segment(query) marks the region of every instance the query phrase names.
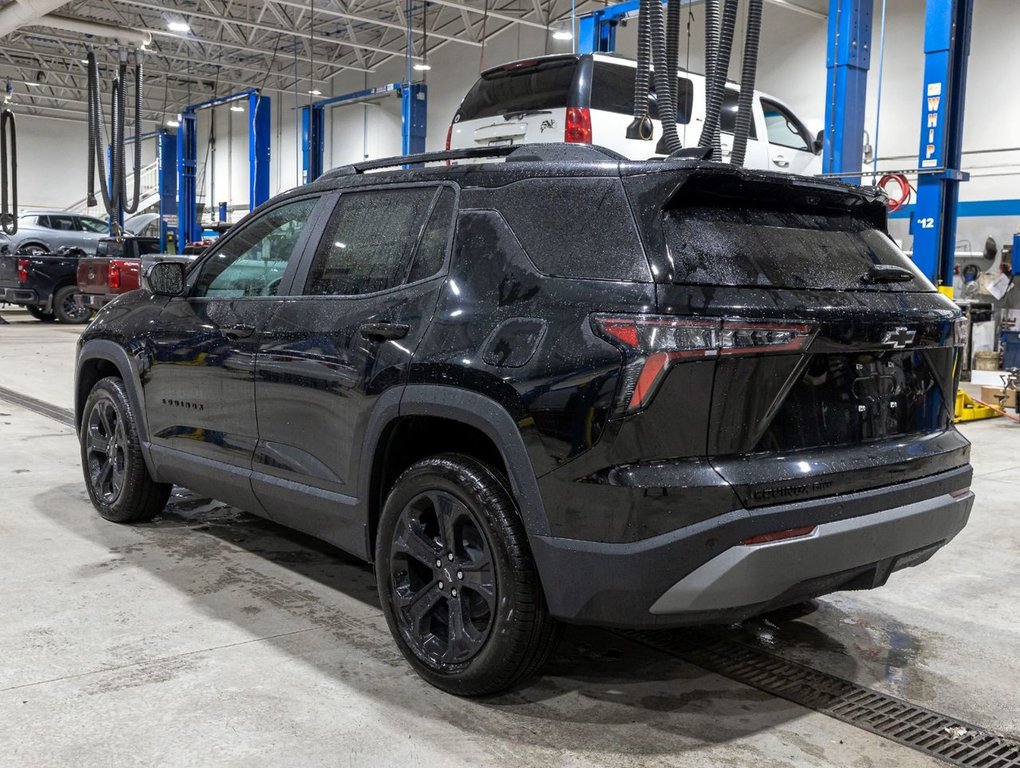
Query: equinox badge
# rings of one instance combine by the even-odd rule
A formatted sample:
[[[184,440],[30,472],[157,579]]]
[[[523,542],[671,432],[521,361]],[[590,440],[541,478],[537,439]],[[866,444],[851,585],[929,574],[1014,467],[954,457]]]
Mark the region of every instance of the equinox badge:
[[[886,332],[880,342],[895,349],[903,349],[913,342],[916,334],[916,331],[900,326]]]

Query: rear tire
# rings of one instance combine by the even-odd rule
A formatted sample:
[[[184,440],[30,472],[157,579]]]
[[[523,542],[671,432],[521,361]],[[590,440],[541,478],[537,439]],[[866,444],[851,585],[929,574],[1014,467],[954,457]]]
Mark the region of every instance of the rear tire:
[[[87,489],[92,503],[103,518],[119,523],[148,521],[164,508],[172,488],[171,484],[157,483],[150,476],[142,455],[136,421],[123,382],[117,377],[107,377],[96,383],[85,402],[79,434],[82,466]]]
[[[54,322],[57,318],[53,313],[45,311],[38,306],[34,305],[25,305],[28,312],[36,319],[43,322]]]
[[[559,628],[546,609],[543,592],[515,502],[498,475],[485,464],[464,455],[444,454],[415,463],[399,477],[387,499],[380,520],[376,548],[376,573],[380,599],[391,632],[406,660],[425,681],[451,694],[477,696],[503,691],[538,670],[554,650]]]
[[[53,298],[53,313],[59,322],[67,324],[83,324],[89,321],[92,313],[90,308],[75,302],[76,286],[68,285],[57,289]]]

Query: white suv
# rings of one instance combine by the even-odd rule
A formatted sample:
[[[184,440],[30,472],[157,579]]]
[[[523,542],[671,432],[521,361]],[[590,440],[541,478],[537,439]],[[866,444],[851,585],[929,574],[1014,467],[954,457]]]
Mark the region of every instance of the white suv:
[[[511,62],[485,71],[465,96],[449,128],[447,149],[496,145],[562,141],[599,144],[632,159],[645,159],[657,156],[655,150],[663,129],[657,118],[654,83],[650,91],[650,112],[655,130],[652,142],[626,138],[626,129],[633,119],[634,60],[603,54],[567,54]],[[775,97],[755,91],[753,117],[745,160],[746,167],[810,175],[821,173],[820,146],[788,106]],[[678,76],[678,131],[684,147],[695,146],[699,140],[706,107],[705,78],[683,71]],[[721,114],[723,157],[729,159],[739,88],[727,84]]]

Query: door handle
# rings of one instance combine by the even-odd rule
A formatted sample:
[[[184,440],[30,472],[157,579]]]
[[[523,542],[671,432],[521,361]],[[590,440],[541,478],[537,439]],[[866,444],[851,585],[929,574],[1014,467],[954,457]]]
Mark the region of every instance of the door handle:
[[[369,340],[382,342],[390,340],[395,340],[404,338],[410,330],[407,324],[388,323],[383,322],[379,323],[365,323],[359,326],[360,335]]]
[[[773,159],[773,163],[778,167],[785,168],[789,166],[789,162],[784,156],[778,156]]]
[[[219,327],[221,331],[227,337],[236,339],[248,337],[253,334],[255,330],[254,326],[239,323]]]

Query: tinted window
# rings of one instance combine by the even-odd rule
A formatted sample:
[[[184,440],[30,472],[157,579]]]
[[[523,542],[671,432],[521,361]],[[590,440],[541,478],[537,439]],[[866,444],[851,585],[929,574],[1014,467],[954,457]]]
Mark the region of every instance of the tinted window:
[[[88,217],[79,217],[78,222],[81,230],[87,232],[104,234],[109,232],[110,228],[109,224],[101,220]]]
[[[421,237],[407,281],[412,282],[430,277],[440,271],[444,264],[454,210],[454,191],[448,187],[443,187],[434,205],[432,213]]]
[[[738,109],[738,91],[726,87],[720,115],[720,128],[721,132],[733,134],[735,130],[735,122]],[[753,116],[750,122],[749,139],[755,140],[757,139],[755,122]]]
[[[568,179],[549,178],[524,181],[493,191],[493,200],[534,264],[545,274],[569,277],[622,280],[649,280],[649,267],[635,229],[627,199],[619,179],[603,178]]]
[[[590,108],[622,114],[632,115],[634,110],[634,82],[636,68],[595,61],[591,90]],[[690,120],[693,97],[693,84],[688,78],[677,77],[678,99],[677,124],[687,124]],[[659,119],[654,82],[654,77],[650,76],[649,114],[654,119]]]
[[[313,198],[292,202],[267,211],[243,226],[217,249],[203,262],[198,280],[192,292],[195,297],[241,297],[275,295],[280,281],[306,222],[317,201]]]
[[[329,221],[314,258],[305,293],[313,295],[360,295],[385,290],[404,283],[410,259],[437,191],[433,186],[412,188],[350,192],[342,195]]]
[[[761,100],[769,140],[771,144],[804,151],[812,151],[811,142],[803,125],[788,110],[776,103],[765,99]]]
[[[40,216],[39,222],[41,226],[51,229],[61,231],[75,231],[77,228],[75,222],[75,217],[68,215],[49,215],[44,217]]]
[[[934,289],[888,237],[867,222],[848,215],[745,208],[692,206],[666,210],[663,216],[663,230],[670,260],[675,269],[673,282],[682,284],[830,289],[845,290],[853,289],[929,291]],[[869,284],[862,279],[875,264],[895,265],[911,271],[916,277],[908,282]]]
[[[536,62],[532,64],[484,73],[463,99],[454,122],[469,120],[517,112],[563,108],[569,104],[571,87],[578,61],[574,57]]]

